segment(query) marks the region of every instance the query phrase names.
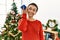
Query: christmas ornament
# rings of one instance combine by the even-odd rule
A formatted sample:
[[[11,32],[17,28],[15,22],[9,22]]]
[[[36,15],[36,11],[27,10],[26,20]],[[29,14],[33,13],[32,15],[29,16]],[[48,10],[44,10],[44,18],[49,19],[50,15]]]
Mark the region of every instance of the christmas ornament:
[[[11,23],[15,23],[16,21],[15,20],[11,20]]]
[[[17,17],[21,15],[19,14],[16,15]]]
[[[21,9],[25,10],[27,8],[25,7],[27,6],[23,5],[22,4]]]
[[[12,10],[11,13],[13,15],[16,13]]]

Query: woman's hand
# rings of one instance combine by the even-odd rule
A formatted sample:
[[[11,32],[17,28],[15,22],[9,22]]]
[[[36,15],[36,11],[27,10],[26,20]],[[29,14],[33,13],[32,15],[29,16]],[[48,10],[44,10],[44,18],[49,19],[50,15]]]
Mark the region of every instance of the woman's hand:
[[[23,13],[26,13],[27,11],[27,7],[24,5],[22,5],[21,8]]]
[[[27,13],[27,10],[26,9],[21,11],[24,13]]]

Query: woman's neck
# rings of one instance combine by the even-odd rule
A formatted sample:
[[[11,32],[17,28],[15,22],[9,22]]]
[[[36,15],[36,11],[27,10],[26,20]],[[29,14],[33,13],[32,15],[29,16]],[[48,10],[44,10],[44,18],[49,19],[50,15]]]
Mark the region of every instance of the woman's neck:
[[[36,20],[32,17],[28,17],[28,20],[32,21]]]

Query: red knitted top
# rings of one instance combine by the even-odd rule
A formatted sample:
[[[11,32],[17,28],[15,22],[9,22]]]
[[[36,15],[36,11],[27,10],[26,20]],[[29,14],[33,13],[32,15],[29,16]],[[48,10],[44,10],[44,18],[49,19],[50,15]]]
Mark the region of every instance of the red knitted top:
[[[42,25],[40,21],[36,20],[35,21],[31,21],[27,20],[26,15],[27,14],[23,14],[22,17],[23,18],[19,20],[18,25],[18,30],[21,30],[22,32],[22,40],[44,40],[43,33]]]

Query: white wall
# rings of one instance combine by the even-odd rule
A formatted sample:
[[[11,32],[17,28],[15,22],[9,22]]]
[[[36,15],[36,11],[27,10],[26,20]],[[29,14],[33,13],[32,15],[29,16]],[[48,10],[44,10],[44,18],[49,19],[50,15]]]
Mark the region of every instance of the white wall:
[[[40,20],[44,24],[47,22],[48,19],[56,19],[60,26],[60,15],[59,14],[60,14],[60,0],[23,0],[23,4],[28,5],[28,4],[33,2],[36,3],[38,5],[39,9],[36,15],[35,16],[36,19]],[[8,12],[11,7],[11,4],[12,4],[12,0],[9,0],[7,1],[7,11],[6,12]],[[20,13],[21,13],[20,5],[21,6],[21,0],[15,0],[16,4],[17,4],[17,6]],[[4,19],[5,20],[4,18],[7,16],[2,16],[0,17],[1,20],[0,20],[0,27],[2,25],[3,26],[3,23],[4,23],[2,20]],[[5,12],[6,9],[4,11],[3,8],[1,9],[0,10],[2,10],[2,12],[0,12],[0,16],[1,14],[7,14]],[[1,5],[0,5],[1,8]],[[6,0],[5,0],[6,1]],[[0,1],[1,2],[1,1]],[[6,7],[6,6],[5,6]],[[2,17],[3,17],[3,18]],[[2,22],[1,22],[2,21]]]
[[[44,24],[46,23],[48,19],[56,19],[60,27],[60,0],[36,0],[38,1],[35,0],[35,1],[38,5],[39,6],[39,10],[36,16],[34,16],[38,19]]]

